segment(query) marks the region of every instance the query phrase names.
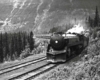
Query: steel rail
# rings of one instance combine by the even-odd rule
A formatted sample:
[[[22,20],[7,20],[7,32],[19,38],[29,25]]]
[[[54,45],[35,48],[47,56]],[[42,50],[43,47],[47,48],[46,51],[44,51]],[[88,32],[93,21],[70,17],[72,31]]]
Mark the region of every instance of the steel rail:
[[[33,64],[34,64],[41,61],[46,60],[46,57],[42,57],[37,59],[36,59],[22,63],[8,67],[0,70],[0,75],[10,72],[14,70],[16,70],[23,67]]]
[[[53,68],[57,66],[57,64],[51,64],[47,63],[37,68],[26,72],[18,75],[9,79],[10,80],[29,80],[36,77],[37,76],[48,71]]]

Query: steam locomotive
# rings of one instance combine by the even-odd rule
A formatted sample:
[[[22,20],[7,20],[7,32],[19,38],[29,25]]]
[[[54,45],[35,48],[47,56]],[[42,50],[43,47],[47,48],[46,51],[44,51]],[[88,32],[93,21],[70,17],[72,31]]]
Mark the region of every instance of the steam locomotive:
[[[82,51],[88,44],[89,38],[84,36],[83,34],[73,33],[55,33],[50,37],[50,41],[48,45],[46,54],[47,58],[47,61],[52,63],[61,62],[65,62],[72,56],[80,53],[80,51]]]

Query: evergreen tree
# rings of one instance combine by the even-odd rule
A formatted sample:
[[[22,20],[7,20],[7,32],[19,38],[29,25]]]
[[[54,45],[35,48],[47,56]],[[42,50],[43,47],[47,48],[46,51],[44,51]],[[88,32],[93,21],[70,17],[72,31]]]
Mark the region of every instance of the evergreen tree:
[[[4,39],[5,43],[5,58],[7,59],[8,54],[10,57],[9,50],[9,43],[8,38],[9,38],[7,33],[5,33],[5,41]]]
[[[14,37],[12,36],[10,48],[10,57],[12,61],[15,50],[14,47],[15,49],[14,45],[15,47],[14,42]]]
[[[99,18],[98,7],[96,6],[95,16],[94,21],[94,27],[97,27],[99,24]]]
[[[18,56],[20,56],[22,48],[22,42],[21,37],[21,33],[19,31],[18,36]]]
[[[25,49],[26,43],[26,37],[24,33],[23,38],[23,49]]]
[[[93,27],[93,21],[90,16],[89,16],[88,20],[90,27]]]
[[[3,62],[3,49],[2,38],[2,34],[0,34],[0,62]]]
[[[15,47],[14,45],[15,49],[15,54],[18,58],[18,41],[17,34],[15,34],[14,37],[14,41]]]
[[[33,32],[31,30],[30,34],[29,39],[30,50],[32,51],[34,47],[34,43],[33,36]]]

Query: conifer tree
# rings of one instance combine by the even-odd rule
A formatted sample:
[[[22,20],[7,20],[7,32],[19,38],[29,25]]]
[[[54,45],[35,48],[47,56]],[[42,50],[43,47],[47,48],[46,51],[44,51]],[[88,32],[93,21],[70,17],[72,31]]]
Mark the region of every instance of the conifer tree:
[[[3,49],[2,38],[2,34],[0,34],[0,62],[3,62]]]
[[[14,37],[12,36],[10,48],[10,53],[11,61],[13,59],[13,55],[15,51],[14,46],[15,46],[14,43]]]
[[[89,16],[88,20],[90,27],[93,27],[93,21],[90,16]]]
[[[21,37],[21,33],[19,31],[18,36],[18,56],[20,56],[22,48],[22,42]]]
[[[94,27],[97,27],[99,23],[99,18],[98,7],[96,6],[95,16],[94,21]]]
[[[23,38],[23,49],[25,49],[26,43],[26,37],[24,33]]]
[[[33,36],[33,32],[31,30],[30,34],[29,39],[30,50],[32,51],[34,47],[34,43]]]
[[[5,33],[5,41],[4,39],[5,43],[5,55],[6,59],[8,54],[9,56],[9,44],[8,39],[8,35],[9,34]]]
[[[14,36],[14,41],[15,47],[14,45],[15,49],[15,54],[18,56],[16,57],[20,56],[18,54],[18,38],[16,33]]]

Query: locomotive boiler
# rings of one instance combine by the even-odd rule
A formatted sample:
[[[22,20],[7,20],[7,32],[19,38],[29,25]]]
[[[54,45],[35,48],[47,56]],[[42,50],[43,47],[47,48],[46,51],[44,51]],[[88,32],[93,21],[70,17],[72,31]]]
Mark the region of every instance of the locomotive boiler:
[[[72,56],[80,53],[80,51],[82,51],[88,44],[88,38],[83,35],[84,34],[70,33],[59,33],[61,34],[57,33],[55,33],[50,37],[50,41],[48,45],[46,54],[47,58],[47,61],[50,62],[54,63],[59,62],[64,62],[70,58]]]

